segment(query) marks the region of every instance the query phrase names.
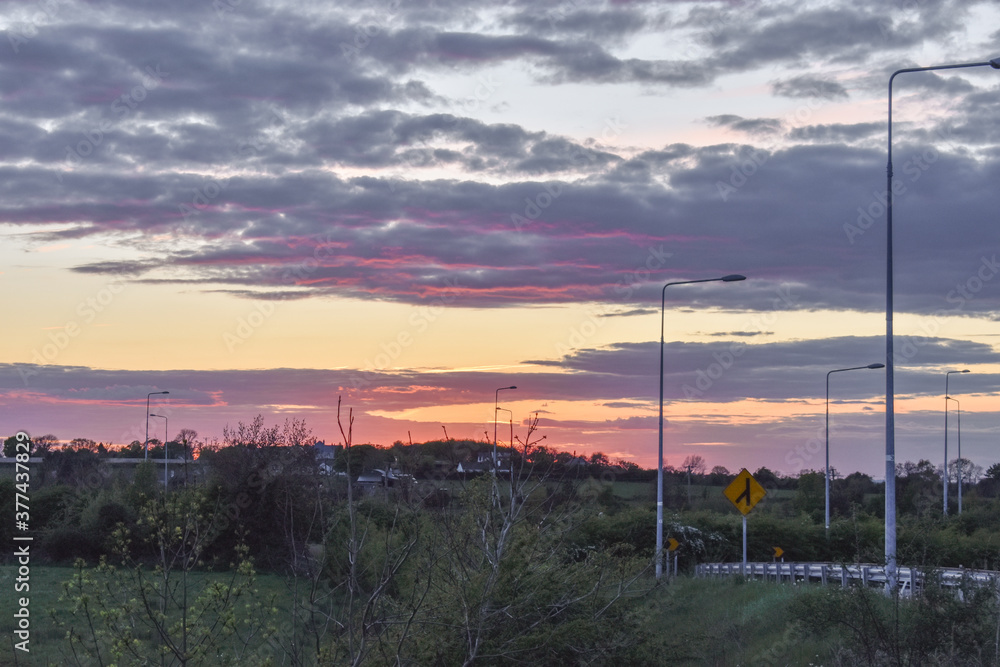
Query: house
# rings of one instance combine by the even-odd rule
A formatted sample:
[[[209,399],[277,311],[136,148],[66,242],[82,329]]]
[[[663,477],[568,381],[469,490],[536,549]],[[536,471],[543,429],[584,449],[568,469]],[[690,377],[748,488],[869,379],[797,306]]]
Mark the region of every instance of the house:
[[[474,474],[484,473],[493,471],[493,450],[479,451],[476,462],[459,462],[456,468],[456,472],[465,474],[469,473]],[[497,472],[503,474],[509,474],[511,466],[510,463],[510,456],[509,452],[497,451]]]
[[[387,470],[375,469],[370,472],[359,475],[355,482],[367,493],[374,493],[376,489],[383,488],[399,488],[403,487],[407,488],[414,483],[413,476],[408,474],[403,474],[396,470],[391,469]]]
[[[342,449],[342,445],[326,445],[324,441],[317,441],[313,444],[314,452],[314,456],[318,467],[321,474],[328,475],[333,474],[334,468],[333,468],[338,452]]]

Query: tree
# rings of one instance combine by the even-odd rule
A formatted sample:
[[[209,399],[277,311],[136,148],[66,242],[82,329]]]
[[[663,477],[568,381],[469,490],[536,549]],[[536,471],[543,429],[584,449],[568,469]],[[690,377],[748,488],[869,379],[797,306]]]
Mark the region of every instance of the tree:
[[[716,486],[728,483],[731,473],[725,466],[717,465],[711,469],[710,478],[711,483]]]
[[[602,468],[611,467],[611,462],[607,455],[601,452],[596,452],[591,455],[589,462],[592,466],[596,466]]]
[[[964,457],[953,459],[949,464],[949,481],[957,483],[960,476],[964,485],[969,485],[976,484],[983,475],[983,468],[975,464],[970,460]]]
[[[15,457],[17,453],[22,453],[26,450],[22,448],[18,448],[18,444],[26,441],[22,436],[20,439],[17,434],[16,434],[5,439],[3,446],[3,456],[9,458]],[[26,442],[28,449],[27,453],[30,455],[33,451],[34,445],[33,441],[29,438]]]
[[[177,433],[175,437],[176,441],[187,447],[194,447],[197,443],[198,432],[189,428],[182,428]]]
[[[93,439],[77,437],[71,440],[70,447],[77,450],[84,450],[96,452],[97,450],[97,444]]]
[[[801,472],[798,478],[798,486],[793,504],[797,511],[807,514],[815,521],[820,521],[824,518],[825,500],[825,473],[817,471],[808,470]]]
[[[778,486],[779,478],[775,473],[766,467],[761,467],[752,475],[761,486],[775,488]]]
[[[900,512],[912,512],[920,517],[941,506],[941,477],[937,468],[929,460],[923,459],[915,463],[908,461],[902,464],[897,464],[896,469],[897,481],[896,486],[897,504]]]
[[[704,474],[707,468],[707,465],[704,458],[700,455],[690,455],[685,458],[681,467],[696,475],[700,475]]]
[[[311,429],[307,427],[304,420],[290,419],[286,418],[281,435],[282,444],[286,446],[311,446],[316,442],[316,438],[312,434]]]
[[[221,515],[213,509],[211,499],[200,489],[188,489],[157,499],[148,499],[141,509],[142,534],[137,536],[120,524],[113,534],[115,559],[103,559],[95,569],[78,559],[73,577],[63,584],[63,600],[72,603],[71,619],[63,624],[70,650],[64,657],[67,664],[235,664],[248,655],[250,642],[268,637],[273,601],[256,597],[255,572],[245,546],[237,547],[230,572],[209,578],[192,576],[216,534]],[[136,556],[136,545],[143,552],[156,555],[153,569]]]
[[[442,513],[428,528],[434,532],[417,556],[421,586],[411,599],[421,603],[413,608],[413,638],[402,645],[411,651],[409,661],[396,658],[395,663],[434,664],[504,664],[515,661],[528,664],[574,664],[585,654],[591,663],[615,662],[605,653],[619,641],[627,643],[622,607],[615,603],[631,592],[637,577],[649,568],[648,558],[635,558],[631,546],[619,545],[605,551],[577,550],[568,536],[596,508],[583,504],[578,493],[588,485],[572,485],[570,497],[563,494],[564,485],[551,486],[555,461],[547,470],[536,467],[532,449],[538,446],[538,416],[528,421],[526,437],[517,436],[510,480],[495,476],[480,477],[466,485],[458,509]],[[455,629],[443,634],[440,628]]]
[[[52,434],[47,434],[32,438],[32,442],[34,446],[35,456],[45,456],[50,451],[58,445],[58,440],[56,436]]]
[[[251,448],[278,446],[280,439],[278,425],[270,428],[265,427],[262,415],[258,414],[249,425],[239,421],[235,429],[230,429],[227,423],[223,429],[223,439],[226,445],[233,446],[241,446]]]

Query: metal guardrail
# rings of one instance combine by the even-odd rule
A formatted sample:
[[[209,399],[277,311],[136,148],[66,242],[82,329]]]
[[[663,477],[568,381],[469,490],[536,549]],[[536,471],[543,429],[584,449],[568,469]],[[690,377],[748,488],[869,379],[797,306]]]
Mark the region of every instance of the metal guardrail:
[[[695,565],[695,577],[705,577],[738,575],[782,582],[816,582],[825,585],[838,583],[843,587],[856,582],[863,585],[886,587],[885,566],[876,564],[859,564],[813,563],[757,562],[744,565],[740,563],[707,563]],[[1000,580],[1000,571],[976,570],[961,568],[934,568],[933,573],[944,587],[958,588],[965,583],[996,586]],[[898,567],[897,574],[900,592],[907,595],[923,588],[927,570],[907,567]]]

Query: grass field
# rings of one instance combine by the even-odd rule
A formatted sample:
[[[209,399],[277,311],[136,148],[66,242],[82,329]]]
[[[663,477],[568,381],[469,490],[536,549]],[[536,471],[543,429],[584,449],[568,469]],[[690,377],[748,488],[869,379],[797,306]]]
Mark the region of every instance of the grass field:
[[[0,588],[2,592],[3,606],[0,612],[0,632],[3,638],[0,647],[0,665],[61,666],[67,664],[68,643],[65,638],[65,631],[58,623],[72,623],[72,602],[60,599],[63,594],[63,583],[71,579],[76,571],[71,567],[47,566],[32,566],[30,572],[30,592],[15,592],[17,566],[0,566]],[[277,575],[257,574],[256,585],[261,600],[275,599],[279,617],[288,613],[290,598],[283,578]],[[30,639],[30,654],[15,649],[14,644],[20,640],[14,636],[16,606],[20,597],[29,597]],[[199,590],[210,581],[226,579],[229,573],[192,573],[193,588]]]
[[[795,619],[790,616],[789,603],[807,587],[735,580],[701,580],[681,577],[672,583],[658,587],[646,596],[632,601],[643,624],[635,629],[651,639],[648,645],[650,664],[705,665],[789,664],[801,665],[820,664],[824,655],[829,655],[833,646],[803,638],[795,632]],[[5,592],[13,590],[16,569],[11,566],[0,567],[0,588],[5,591],[2,615],[0,622],[5,644],[0,648],[0,665],[66,665],[68,645],[57,623],[70,621],[69,603],[60,600],[63,582],[71,578],[74,570],[68,567],[36,566],[31,569],[30,614],[31,622],[30,655],[13,649],[13,625],[14,601]],[[283,579],[275,575],[258,575],[257,584],[262,596],[276,595],[281,599],[279,614],[286,613],[289,598]],[[203,573],[196,576],[202,580],[222,576]]]
[[[657,633],[660,658],[656,663],[687,666],[706,665],[732,666],[741,665],[822,665],[837,648],[829,642],[804,636],[790,610],[792,601],[812,587],[742,580],[738,578],[704,580],[681,577],[666,587],[656,590],[647,602],[651,613],[642,615],[650,626],[644,630]]]

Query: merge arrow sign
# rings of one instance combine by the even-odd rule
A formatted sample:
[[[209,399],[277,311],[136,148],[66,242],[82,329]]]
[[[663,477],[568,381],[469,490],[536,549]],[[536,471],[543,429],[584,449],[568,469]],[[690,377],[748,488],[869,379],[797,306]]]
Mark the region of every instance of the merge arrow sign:
[[[724,494],[745,517],[766,494],[766,491],[753,477],[748,471],[744,468],[726,488]]]

